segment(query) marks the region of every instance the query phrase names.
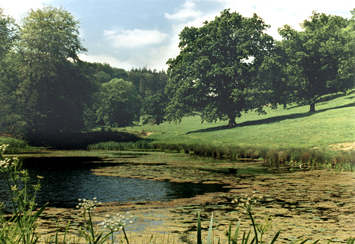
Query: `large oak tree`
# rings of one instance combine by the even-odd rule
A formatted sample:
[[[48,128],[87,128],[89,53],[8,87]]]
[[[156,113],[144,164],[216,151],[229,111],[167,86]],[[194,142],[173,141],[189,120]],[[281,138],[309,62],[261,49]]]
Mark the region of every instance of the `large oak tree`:
[[[278,58],[284,61],[281,64],[286,82],[292,99],[300,104],[306,104],[310,105],[310,112],[315,112],[315,105],[323,95],[339,92],[343,92],[350,88],[354,87],[354,62],[355,57],[354,52],[355,48],[354,41],[354,30],[351,21],[339,16],[322,14],[314,12],[312,16],[301,24],[303,30],[299,32],[286,25],[278,30],[283,39],[282,41],[277,43],[278,49],[282,51]]]
[[[262,81],[258,78],[258,70],[265,55],[269,55],[273,42],[273,38],[265,33],[267,26],[263,20],[255,14],[250,18],[244,17],[238,13],[224,10],[220,16],[216,16],[214,20],[204,22],[202,27],[185,27],[180,34],[180,54],[167,62],[169,79],[166,88],[166,92],[171,100],[166,110],[167,114],[167,120],[180,122],[183,116],[194,111],[202,111],[201,120],[209,122],[228,119],[230,127],[236,125],[235,118],[241,116],[241,112],[256,108],[262,109],[260,99],[263,89]]]

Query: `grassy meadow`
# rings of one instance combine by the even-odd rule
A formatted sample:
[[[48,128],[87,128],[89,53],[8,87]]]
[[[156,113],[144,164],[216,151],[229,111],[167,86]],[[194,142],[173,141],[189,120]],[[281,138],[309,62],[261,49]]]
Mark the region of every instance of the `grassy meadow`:
[[[281,106],[277,109],[266,108],[267,115],[259,115],[252,111],[237,119],[237,127],[231,128],[227,126],[227,121],[220,121],[211,124],[207,123],[201,123],[199,115],[184,118],[180,124],[170,123],[166,122],[159,125],[141,125],[126,127],[125,130],[130,131],[143,131],[148,132],[148,138],[153,140],[153,143],[176,144],[196,144],[201,145],[251,147],[269,148],[314,148],[331,149],[333,144],[346,143],[353,143],[355,140],[355,91],[342,97],[341,94],[325,97],[323,102],[316,104],[316,113],[309,113],[309,106],[301,106],[293,105],[289,106],[285,109]]]

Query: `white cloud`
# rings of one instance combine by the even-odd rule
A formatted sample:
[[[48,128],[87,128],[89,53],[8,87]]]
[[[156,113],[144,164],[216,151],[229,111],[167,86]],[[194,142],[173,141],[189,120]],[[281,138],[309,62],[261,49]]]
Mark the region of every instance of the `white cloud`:
[[[145,65],[154,69],[160,70],[164,69],[166,71],[168,67],[165,63],[169,60],[168,59],[176,57],[179,53],[179,49],[176,44],[171,44],[169,45],[151,48],[148,50],[146,56],[144,60],[141,61],[146,62]]]
[[[116,48],[131,48],[142,47],[150,45],[154,45],[158,44],[162,42],[170,36],[157,30],[147,30],[135,29],[133,30],[126,30],[118,32],[109,30],[104,30],[104,37],[111,42],[111,45]]]
[[[179,11],[174,14],[165,13],[165,18],[169,19],[170,20],[177,20],[184,21],[191,18],[196,18],[202,15],[202,13],[203,12],[194,10],[196,4],[190,1],[186,1],[182,6],[182,7]]]
[[[215,16],[219,16],[222,10],[230,8],[231,12],[238,12],[245,17],[251,17],[255,13],[262,18],[263,18],[266,24],[270,24],[272,26],[267,31],[267,33],[277,39],[281,38],[278,34],[277,28],[287,24],[298,30],[302,30],[299,24],[312,15],[312,11],[323,12],[327,14],[334,14],[349,18],[351,17],[350,12],[354,7],[353,0],[324,1],[316,0],[302,0],[296,1],[272,0],[268,1],[262,0],[244,1],[246,0],[188,0],[173,14],[164,13],[166,18],[173,21],[172,28],[171,48],[167,49],[168,54],[165,56],[168,58],[174,57],[179,54],[179,50],[177,47],[179,42],[178,35],[185,26],[201,27],[206,20],[210,21],[214,20]],[[197,10],[200,6],[212,3],[210,2],[219,3],[220,8],[210,9],[209,12],[201,12]],[[346,13],[344,15],[340,13]]]
[[[5,14],[9,15],[17,19],[21,18],[22,15],[27,12],[32,8],[33,9],[42,8],[44,4],[50,4],[52,0],[4,0],[6,1],[1,1],[0,6],[0,8],[4,8]]]
[[[324,1],[316,0],[303,0],[295,1],[273,0],[268,1],[260,0],[254,0],[248,3],[248,2],[237,0],[215,0],[222,3],[224,8],[229,8],[233,11],[239,12],[241,14],[246,17],[251,17],[255,13],[259,16],[264,19],[265,23],[272,26],[267,32],[275,38],[279,39],[277,29],[286,24],[291,26],[298,31],[302,30],[299,24],[312,15],[312,11],[316,10],[319,13],[334,14],[349,18],[351,17],[350,12],[354,7],[353,0]]]
[[[179,53],[178,44],[179,42],[178,35],[185,26],[190,26],[201,27],[206,20],[211,21],[224,9],[230,8],[232,12],[236,11],[246,17],[251,17],[253,13],[257,13],[266,23],[272,26],[267,32],[275,38],[279,38],[276,30],[286,24],[290,25],[300,31],[299,24],[311,15],[313,10],[330,14],[335,14],[350,18],[351,16],[349,12],[354,8],[354,0],[339,0],[335,1],[305,0],[294,1],[276,0],[264,1],[266,0],[255,0],[251,1],[239,0],[185,0],[185,3],[172,9],[169,13],[160,13],[164,15],[166,22],[170,25],[170,29],[163,32],[160,28],[165,28],[157,23],[152,23],[153,28],[158,28],[150,30],[140,29],[139,25],[134,29],[129,30],[115,29],[105,29],[100,26],[100,32],[94,35],[103,35],[106,40],[95,44],[91,41],[92,50],[89,49],[89,55],[79,55],[84,61],[94,62],[109,63],[113,66],[129,70],[133,67],[142,67],[146,66],[153,69],[166,69],[166,61],[170,58],[176,57]],[[18,19],[18,17],[32,8],[42,8],[44,4],[52,4],[56,5],[57,0],[0,0],[0,7],[4,9],[6,14],[9,14]],[[86,33],[81,29],[80,37],[82,38],[92,31],[91,29],[86,29]],[[169,1],[165,2],[171,6],[177,6]],[[90,55],[90,50],[91,52],[100,55]],[[86,36],[86,43],[90,41]],[[78,3],[84,0],[77,0]],[[131,18],[136,18],[133,14]],[[97,21],[98,26],[101,22]],[[96,51],[94,47],[98,47]]]

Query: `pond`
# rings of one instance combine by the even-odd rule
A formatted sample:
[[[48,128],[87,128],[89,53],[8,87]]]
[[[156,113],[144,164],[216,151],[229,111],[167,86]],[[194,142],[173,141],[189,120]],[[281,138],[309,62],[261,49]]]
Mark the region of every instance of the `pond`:
[[[255,220],[262,224],[265,216],[272,218],[271,237],[278,230],[282,230],[282,242],[287,242],[299,238],[319,239],[323,242],[332,240],[346,243],[347,238],[353,235],[353,224],[355,220],[355,174],[348,172],[335,172],[331,170],[317,170],[292,168],[292,173],[288,170],[272,170],[263,168],[262,162],[251,161],[231,162],[227,160],[213,160],[180,154],[169,154],[161,152],[147,153],[137,153],[98,151],[73,152],[67,151],[55,151],[25,160],[24,165],[30,173],[32,178],[36,180],[36,175],[41,175],[45,177],[42,181],[43,188],[39,193],[38,201],[39,205],[49,201],[51,206],[73,208],[78,204],[77,198],[91,199],[96,196],[101,202],[128,202],[124,204],[107,204],[102,207],[102,214],[129,211],[143,220],[160,221],[164,216],[164,226],[170,225],[172,231],[184,234],[191,233],[191,242],[195,241],[195,230],[192,225],[196,223],[196,212],[201,211],[204,220],[209,220],[213,211],[215,236],[224,239],[227,227],[232,221],[235,225],[240,219],[242,231],[249,231],[250,219],[231,202],[235,197],[255,193],[259,202],[254,206]],[[9,198],[4,194],[5,186],[4,179],[0,180],[0,202]],[[75,210],[53,208],[48,216],[52,216],[54,211],[63,211],[71,216]],[[200,182],[205,184],[170,183],[169,180],[177,182]],[[156,231],[156,225],[145,224],[145,228]],[[231,173],[230,168],[237,169],[235,173]],[[144,201],[144,204],[136,204],[137,201]],[[170,199],[185,198],[174,201]],[[57,213],[58,218],[64,214]]]
[[[98,201],[105,202],[166,201],[179,198],[186,198],[210,192],[225,192],[229,189],[224,189],[222,184],[211,184],[175,183],[164,181],[157,181],[133,178],[97,175],[93,174],[92,169],[106,167],[99,164],[94,164],[88,163],[95,158],[81,158],[61,157],[59,158],[50,157],[46,158],[32,158],[24,159],[23,167],[27,169],[32,180],[36,183],[37,179],[37,175],[45,177],[41,181],[41,189],[37,195],[36,201],[40,207],[45,203],[49,201],[49,206],[54,207],[75,208],[78,203],[78,199],[91,199],[96,196]],[[0,202],[5,202],[5,206],[10,206],[9,196],[7,191],[5,178],[0,174]]]

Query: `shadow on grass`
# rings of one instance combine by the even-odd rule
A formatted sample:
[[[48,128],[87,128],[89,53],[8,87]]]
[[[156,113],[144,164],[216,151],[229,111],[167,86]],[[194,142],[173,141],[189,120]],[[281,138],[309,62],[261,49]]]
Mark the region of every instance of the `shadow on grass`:
[[[317,101],[316,105],[317,107],[317,104],[322,105],[320,104],[325,104],[329,101],[333,100],[340,97],[344,97],[344,94],[342,93],[337,93],[333,94],[330,94],[322,97]],[[287,107],[286,109],[289,110],[300,107],[310,105],[308,104],[295,104],[295,105]],[[354,94],[355,92],[355,90],[350,92],[349,91],[348,95]],[[353,97],[348,97],[344,99],[353,99],[355,96],[351,96]]]
[[[65,149],[70,150],[87,149],[87,146],[95,143],[112,141],[117,142],[135,142],[142,139],[138,136],[134,134],[126,132],[116,131],[95,131],[97,132],[75,133],[60,133],[53,135],[46,135],[32,134],[29,142],[31,146],[39,146],[46,147],[52,149]]]
[[[269,124],[278,122],[289,119],[297,119],[301,118],[308,117],[315,114],[331,110],[338,109],[355,106],[355,101],[354,103],[350,103],[345,105],[333,107],[332,108],[322,109],[318,110],[315,112],[297,113],[288,115],[271,117],[269,118],[251,121],[247,121],[239,124],[236,125],[238,126],[232,127],[227,125],[223,126],[219,126],[205,129],[198,130],[187,132],[186,134],[217,131],[222,130],[232,129],[237,127],[241,127],[258,125]]]

